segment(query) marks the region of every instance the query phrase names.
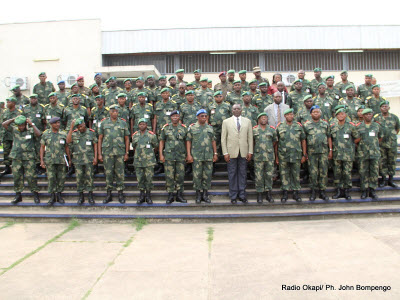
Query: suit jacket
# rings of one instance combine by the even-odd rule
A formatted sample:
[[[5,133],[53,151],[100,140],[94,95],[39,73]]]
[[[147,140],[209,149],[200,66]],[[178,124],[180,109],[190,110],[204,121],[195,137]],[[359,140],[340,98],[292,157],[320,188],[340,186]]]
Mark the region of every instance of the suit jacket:
[[[278,121],[275,116],[274,105],[274,103],[267,106],[264,111],[267,113],[268,117],[268,124],[274,127],[275,127],[278,125]],[[283,114],[285,110],[291,108],[287,105],[282,103],[280,104],[281,122],[285,120],[284,118],[284,114]]]
[[[241,123],[240,132],[238,131],[236,121],[234,116],[233,116],[223,121],[222,126],[221,142],[222,150],[223,154],[229,154],[231,158],[237,158],[240,152],[241,157],[245,158],[249,152],[250,153],[253,154],[253,134],[251,121],[249,119],[242,116],[241,119]]]

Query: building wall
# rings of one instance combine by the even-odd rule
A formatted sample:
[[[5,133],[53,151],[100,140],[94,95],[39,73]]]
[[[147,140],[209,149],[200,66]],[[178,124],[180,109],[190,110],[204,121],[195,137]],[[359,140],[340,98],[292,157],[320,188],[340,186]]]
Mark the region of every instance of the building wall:
[[[93,82],[94,71],[101,66],[101,26],[99,18],[92,20],[62,21],[55,21],[34,23],[5,24],[0,26],[0,98],[2,100],[11,95],[8,77],[15,76],[28,77],[29,89],[22,93],[26,95],[30,94],[35,84],[39,82],[38,74],[43,71],[47,73],[48,80],[52,82],[56,88],[57,78],[60,74],[77,74],[85,76],[85,85],[88,86]]]

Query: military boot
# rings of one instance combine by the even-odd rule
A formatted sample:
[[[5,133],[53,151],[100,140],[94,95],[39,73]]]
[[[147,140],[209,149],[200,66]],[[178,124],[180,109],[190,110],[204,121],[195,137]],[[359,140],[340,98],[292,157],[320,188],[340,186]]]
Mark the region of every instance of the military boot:
[[[0,177],[8,174],[11,174],[11,167],[8,165],[6,165],[4,170],[2,170],[4,171],[0,173]]]
[[[361,199],[364,199],[368,197],[368,190],[362,190]]]
[[[342,195],[342,190],[340,188],[336,188],[335,193],[332,197],[332,199],[337,199],[341,197]]]
[[[311,192],[311,194],[309,198],[310,201],[315,201],[316,197],[316,193],[315,189],[312,189]]]
[[[15,197],[13,201],[12,200],[11,204],[15,204],[14,205],[20,202],[22,202],[22,197],[21,192],[17,192]]]
[[[137,204],[141,204],[145,202],[145,192],[144,190],[140,190],[139,199],[137,200]]]
[[[386,185],[386,177],[384,176],[382,176],[379,180],[378,186],[381,187],[387,186]]]
[[[293,191],[293,199],[297,202],[302,202],[302,200],[300,196],[299,197],[299,192],[297,191]]]
[[[176,197],[176,201],[182,203],[187,203],[187,201],[185,198],[184,200],[183,193],[182,191],[178,191]]]
[[[394,183],[393,179],[393,175],[389,175],[388,185],[394,188],[397,188],[398,187],[397,184]]]
[[[325,190],[320,190],[319,194],[319,198],[325,201],[329,201],[329,197],[326,195]]]
[[[196,190],[196,198],[195,202],[198,204],[200,204],[202,200],[202,195],[200,190]]]
[[[274,203],[274,199],[272,197],[271,192],[269,189],[266,193],[266,200],[271,203]]]
[[[154,172],[154,174],[157,174],[155,175],[159,174],[164,173],[164,164],[160,163],[159,163],[157,168]]]
[[[151,192],[152,191],[148,190],[146,192],[146,200],[147,204],[153,204],[153,202],[151,198]]]
[[[75,168],[73,164],[69,169],[67,173],[67,176],[70,177],[75,173]]]
[[[344,190],[344,196],[346,200],[351,200],[351,195],[350,197],[349,189],[347,188],[345,189]]]
[[[94,205],[95,203],[93,195],[93,193],[91,190],[88,194],[88,200],[89,204]]]
[[[84,197],[84,193],[82,192],[79,193],[79,198],[77,202],[78,205],[81,205],[85,202]]]
[[[94,174],[98,174],[99,172],[99,166],[97,165],[96,164],[93,168],[93,170]]]
[[[281,197],[281,202],[284,203],[287,201],[288,197],[288,191],[287,190],[283,190],[282,199]]]
[[[42,174],[42,170],[41,169],[40,164],[37,164],[35,170],[36,174],[38,175]]]
[[[369,193],[370,197],[374,200],[377,200],[378,198],[378,196],[376,194],[374,189],[373,188],[369,188]]]
[[[173,192],[169,192],[168,195],[168,197],[166,201],[166,204],[172,204],[170,203],[174,202],[174,194]]]
[[[118,193],[118,201],[122,204],[124,204],[126,202],[125,199],[124,193],[123,190],[119,190]]]
[[[124,172],[125,176],[132,174],[131,173],[129,170],[128,165],[128,164],[129,163],[125,162]]]
[[[190,175],[192,172],[192,164],[187,164],[185,172],[185,175]]]
[[[34,193],[33,191],[34,199],[34,203],[39,204],[40,202],[39,194],[36,190]]]
[[[107,190],[107,195],[105,199],[103,201],[104,204],[106,204],[113,201],[112,196],[112,190]]]
[[[211,203],[211,201],[209,197],[208,192],[207,190],[203,190],[203,201],[207,203]]]
[[[50,199],[47,204],[49,205],[53,205],[56,201],[56,195],[55,193],[51,193],[51,195]]]
[[[216,169],[216,164],[217,163],[213,162],[213,166],[212,175],[215,175]]]
[[[57,202],[61,204],[64,204],[65,202],[63,198],[62,199],[62,195],[61,192],[57,192],[56,196],[57,198]]]
[[[259,192],[257,192],[257,203],[261,203],[259,204],[263,203],[263,193]]]

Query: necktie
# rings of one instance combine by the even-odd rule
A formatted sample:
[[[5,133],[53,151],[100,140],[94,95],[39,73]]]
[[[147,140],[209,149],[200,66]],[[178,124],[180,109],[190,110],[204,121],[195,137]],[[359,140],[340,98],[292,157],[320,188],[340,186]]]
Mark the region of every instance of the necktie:
[[[237,118],[237,130],[240,131],[240,127],[239,118]]]
[[[278,123],[281,122],[281,118],[280,105],[278,105],[277,110],[277,119]]]

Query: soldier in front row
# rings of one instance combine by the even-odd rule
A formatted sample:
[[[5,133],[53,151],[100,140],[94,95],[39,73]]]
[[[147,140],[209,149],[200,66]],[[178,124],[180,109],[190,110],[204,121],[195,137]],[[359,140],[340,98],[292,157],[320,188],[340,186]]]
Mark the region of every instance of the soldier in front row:
[[[13,135],[13,145],[9,156],[12,158],[12,165],[14,185],[14,190],[16,193],[15,199],[10,203],[15,204],[22,201],[22,197],[21,193],[24,188],[24,177],[26,178],[30,189],[33,194],[35,203],[40,203],[39,195],[38,193],[39,189],[37,184],[37,180],[35,172],[36,153],[35,148],[35,137],[40,137],[41,133],[39,129],[32,122],[32,121],[21,115],[17,117],[6,121],[2,125],[6,130],[10,129]],[[13,121],[16,126],[12,125]],[[29,129],[27,125],[31,127]]]

